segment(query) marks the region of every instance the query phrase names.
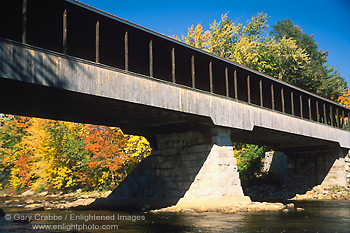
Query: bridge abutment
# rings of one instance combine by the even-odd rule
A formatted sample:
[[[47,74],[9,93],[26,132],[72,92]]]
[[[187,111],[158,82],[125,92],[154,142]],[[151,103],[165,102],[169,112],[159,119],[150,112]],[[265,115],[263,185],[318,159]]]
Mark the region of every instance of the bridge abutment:
[[[245,196],[242,189],[236,163],[230,138],[230,130],[218,128],[210,130],[211,138],[211,142],[208,141],[209,137],[205,137],[198,131],[190,131],[183,133],[177,133],[156,135],[158,148],[152,151],[151,156],[147,157],[116,189],[108,198],[102,199],[98,199],[93,205],[97,208],[122,208],[127,209],[148,208],[153,209],[176,205],[180,207],[216,207],[229,206],[236,203],[246,203],[250,202],[250,198]]]
[[[350,185],[350,151],[343,149],[333,149],[335,148],[323,151],[319,150],[315,151],[283,152],[279,152],[275,151],[266,153],[265,160],[265,170],[271,174],[274,174],[280,183],[285,185],[290,189],[294,190],[305,189],[305,191],[312,189],[315,186],[320,185],[328,188],[336,186],[346,187],[346,186]]]

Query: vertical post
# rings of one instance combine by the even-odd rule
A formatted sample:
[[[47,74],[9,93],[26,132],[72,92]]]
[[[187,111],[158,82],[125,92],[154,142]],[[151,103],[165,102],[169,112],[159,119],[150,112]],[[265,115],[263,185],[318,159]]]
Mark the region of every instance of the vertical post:
[[[319,109],[319,103],[317,99],[316,104],[316,110],[317,118],[317,122],[320,122],[320,118]]]
[[[272,110],[275,110],[275,106],[274,95],[274,86],[275,85],[271,84],[271,98],[272,106]]]
[[[225,71],[225,77],[226,91],[226,96],[229,97],[229,84],[228,73],[228,69],[226,66]]]
[[[282,112],[285,113],[285,103],[284,94],[284,90],[285,89],[281,88],[281,94],[282,108]]]
[[[299,98],[300,104],[300,115],[302,119],[303,117],[303,103],[301,102],[303,102],[302,98],[302,94],[300,94],[300,100]]]
[[[345,112],[346,111],[342,110],[342,127],[344,130],[345,126]]]
[[[63,13],[63,53],[66,54],[67,54],[67,9],[65,9]]]
[[[238,95],[237,82],[237,73],[235,69],[234,74],[234,85],[235,97],[236,101],[238,99]]]
[[[324,120],[324,124],[328,124],[327,120],[326,109],[325,103],[323,103],[323,112]]]
[[[336,127],[340,127],[340,125],[339,122],[340,124],[339,119],[340,121],[339,116],[339,110],[340,109],[336,108],[336,119],[335,117],[336,123]]]
[[[308,101],[309,115],[309,119],[312,120],[312,116],[311,107],[311,99],[309,96]]]
[[[173,46],[171,53],[172,69],[172,82],[174,83],[176,82],[175,73],[175,49]]]
[[[350,126],[350,110],[347,115],[347,124],[349,128]]]
[[[292,115],[294,116],[295,115],[294,108],[294,93],[295,92],[291,91],[291,105]]]
[[[99,20],[97,20],[96,25],[96,41],[95,39],[96,45],[95,52],[96,52],[95,56],[96,60],[96,63],[99,63],[99,42],[100,38],[99,33],[99,26],[100,28],[99,23],[100,25]]]
[[[330,106],[330,114],[331,126],[333,126],[333,117],[332,106]]]
[[[153,42],[154,41],[150,40],[149,45],[149,73],[150,77],[153,77]]]
[[[26,43],[26,32],[27,16],[27,0],[23,0],[22,5],[22,43]]]
[[[247,89],[248,99],[248,103],[251,103],[251,99],[250,84],[250,77],[248,74],[247,79]]]
[[[210,92],[213,93],[213,83],[212,68],[212,63],[210,60],[209,67],[209,71],[210,85]]]
[[[127,72],[128,70],[128,60],[129,62],[128,55],[128,31],[126,31],[124,37],[124,50],[125,60],[125,64],[124,62],[125,66],[124,68]]]
[[[194,55],[192,55],[191,60],[191,66],[192,80],[192,88],[195,88],[195,59]]]
[[[260,106],[263,107],[263,82],[261,78],[259,82],[260,96]]]

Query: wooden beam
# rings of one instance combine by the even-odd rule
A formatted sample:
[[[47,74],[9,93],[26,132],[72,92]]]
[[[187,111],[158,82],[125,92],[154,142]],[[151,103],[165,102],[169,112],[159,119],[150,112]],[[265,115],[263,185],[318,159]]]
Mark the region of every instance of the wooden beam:
[[[234,85],[235,97],[236,101],[238,99],[238,95],[237,82],[237,73],[235,69],[234,74]]]
[[[98,19],[96,23],[96,30],[95,28],[96,35],[95,44],[96,48],[95,46],[95,53],[96,51],[95,57],[96,63],[99,63],[99,46],[100,34],[99,30],[100,32],[100,23]]]
[[[210,85],[210,92],[213,93],[213,80],[212,67],[212,63],[210,60],[209,65],[209,71]]]
[[[229,68],[225,67],[225,78],[226,92],[226,96],[229,97],[229,82],[228,73],[228,69]]]
[[[124,66],[125,64],[124,68],[127,72],[128,70],[129,63],[128,50],[128,31],[126,31],[124,37],[124,57],[125,59]]]
[[[328,122],[326,112],[326,106],[324,102],[323,105],[323,112],[324,120],[324,124],[328,124]]]
[[[195,88],[195,59],[194,55],[192,55],[191,60],[191,66],[192,82],[192,88]]]
[[[300,94],[300,99],[299,97],[300,105],[300,115],[302,119],[303,117],[303,103],[302,94]]]
[[[295,92],[291,91],[291,105],[292,115],[294,116],[295,115],[294,106],[294,93]]]
[[[250,77],[248,74],[247,79],[247,91],[248,99],[248,103],[251,103],[251,98],[250,83]]]
[[[311,107],[311,99],[309,96],[308,101],[309,115],[309,119],[312,120],[312,116]]]
[[[63,49],[63,54],[67,54],[67,9],[65,9],[63,13],[63,36],[62,40],[63,39],[62,43]]]
[[[344,130],[345,126],[345,112],[343,108],[342,113],[342,127]]]
[[[22,43],[26,44],[26,37],[27,21],[27,0],[23,0],[22,5]]]
[[[263,107],[263,83],[262,79],[260,79],[259,84],[260,98],[260,106]]]
[[[149,73],[150,77],[153,77],[153,42],[154,41],[150,40],[149,45]]]
[[[172,69],[172,82],[175,83],[176,83],[175,70],[175,49],[173,46],[171,53]]]
[[[274,93],[274,86],[275,85],[271,84],[271,96],[272,110],[275,110],[275,106]]]
[[[333,111],[332,113],[333,109],[332,111],[332,106],[330,106],[330,116],[331,126],[333,126]]]
[[[285,89],[281,88],[281,94],[282,108],[282,112],[285,113],[285,103],[284,94],[284,90]]]
[[[340,127],[339,120],[339,110],[340,109],[336,108],[336,119],[335,117],[336,123],[336,127]]]
[[[320,122],[320,118],[319,109],[319,103],[317,99],[316,104],[316,110],[317,118],[317,122]]]

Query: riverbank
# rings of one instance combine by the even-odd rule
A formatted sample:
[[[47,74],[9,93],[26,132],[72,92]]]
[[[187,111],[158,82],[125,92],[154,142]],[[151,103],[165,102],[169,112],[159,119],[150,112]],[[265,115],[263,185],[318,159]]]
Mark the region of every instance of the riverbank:
[[[245,189],[245,194],[251,197],[252,200],[257,200],[261,201],[262,200],[270,202],[276,200],[350,200],[350,186],[344,187],[340,187],[336,186],[334,187],[330,187],[319,185],[314,187],[310,190],[306,190],[302,187],[296,187],[292,190],[287,188],[286,186],[264,185],[257,185]]]
[[[188,213],[192,214],[196,213],[211,212],[229,213],[244,212],[277,211],[282,211],[286,212],[291,211],[302,211],[303,209],[292,206],[292,202],[286,205],[280,202],[276,202],[273,200],[285,200],[282,202],[291,202],[295,200],[350,200],[350,187],[327,187],[317,186],[303,194],[299,194],[280,187],[268,185],[252,186],[245,191],[254,201],[244,204],[237,204],[228,207],[214,208],[207,208],[203,207],[195,208],[180,208],[176,206],[172,206],[165,208],[149,211],[152,213],[164,213],[168,212],[173,213]],[[5,201],[3,202],[1,207],[19,207],[34,211],[53,210],[53,209],[62,210],[73,209],[73,208],[86,206],[94,202],[98,198],[107,198],[113,191],[96,192],[98,191],[88,192],[82,192],[80,189],[75,192],[65,194],[63,193],[55,193],[42,192],[36,193],[32,191],[25,192],[19,195],[3,194],[0,193],[0,197],[5,198]]]
[[[98,191],[88,192],[82,192],[80,189],[75,192],[65,194],[61,192],[62,193],[54,193],[42,192],[36,193],[32,191],[27,191],[19,195],[7,194],[0,194],[0,197],[7,198],[7,200],[2,204],[6,207],[23,207],[29,210],[35,210],[68,209],[80,206],[86,206],[94,202],[96,198],[105,198],[109,196],[113,191],[96,192]]]

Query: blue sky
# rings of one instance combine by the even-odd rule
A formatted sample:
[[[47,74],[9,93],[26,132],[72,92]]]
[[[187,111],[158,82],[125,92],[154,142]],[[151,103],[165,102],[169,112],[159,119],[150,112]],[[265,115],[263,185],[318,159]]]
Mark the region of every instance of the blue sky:
[[[79,0],[84,3],[155,31],[170,36],[176,35],[180,37],[187,34],[187,28],[194,24],[201,23],[205,29],[209,29],[209,24],[215,20],[219,21],[222,14],[228,13],[229,18],[236,23],[244,23],[254,15],[261,11],[269,16],[267,24],[271,27],[279,21],[289,17],[294,24],[300,26],[304,33],[309,35],[314,34],[314,39],[318,44],[320,49],[324,51],[329,51],[328,60],[328,64],[335,67],[350,86],[350,0],[322,0],[316,1],[312,0],[278,1],[267,0],[261,1],[254,0],[246,1],[242,0],[238,1],[234,0],[209,1],[189,0],[166,1],[154,0],[143,1],[133,0],[122,1],[118,0]]]

